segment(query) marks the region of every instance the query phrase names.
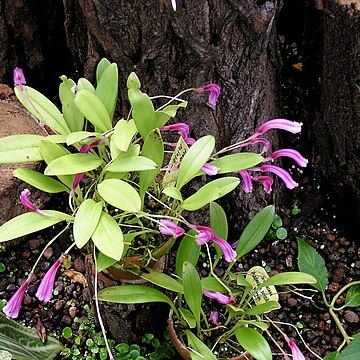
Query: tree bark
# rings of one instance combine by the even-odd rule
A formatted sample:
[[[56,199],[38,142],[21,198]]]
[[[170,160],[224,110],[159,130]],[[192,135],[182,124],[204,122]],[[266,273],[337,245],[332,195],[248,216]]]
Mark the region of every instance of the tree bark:
[[[326,2],[324,12],[324,40],[322,80],[321,113],[314,125],[315,163],[322,179],[322,185],[330,194],[330,199],[337,208],[336,213],[351,226],[353,220],[356,225],[360,219],[360,144],[359,140],[360,130],[360,1],[331,0]]]

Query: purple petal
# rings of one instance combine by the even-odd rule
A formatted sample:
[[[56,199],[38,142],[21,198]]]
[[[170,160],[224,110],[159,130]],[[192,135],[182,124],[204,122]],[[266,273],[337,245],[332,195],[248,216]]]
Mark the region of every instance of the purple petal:
[[[30,190],[26,188],[21,193],[19,197],[20,201],[22,205],[30,210],[38,213],[44,216],[49,216],[49,215],[42,211],[34,204],[30,201],[29,197],[31,194]]]
[[[15,67],[13,71],[13,76],[14,84],[19,86],[21,90],[22,87],[22,84],[26,84],[26,82],[24,74],[22,69],[18,67]]]
[[[207,290],[203,290],[203,294],[207,297],[215,300],[220,303],[225,305],[234,304],[235,302],[234,298],[220,293],[221,292],[215,292]]]
[[[286,340],[292,352],[292,359],[295,360],[305,360],[305,358],[301,351],[300,350],[297,346],[295,342],[287,337],[285,337]]]
[[[51,299],[54,285],[55,277],[58,270],[62,262],[62,255],[52,266],[47,272],[43,278],[39,286],[35,296],[41,301],[47,302]]]
[[[264,161],[265,162],[270,160],[274,160],[280,157],[288,157],[294,160],[298,165],[302,167],[306,167],[308,163],[308,160],[303,157],[298,151],[291,149],[279,149],[270,154]]]
[[[244,170],[240,170],[239,173],[241,177],[243,182],[242,187],[244,192],[248,193],[252,191],[253,188],[252,181],[251,177],[248,171]]]
[[[201,169],[203,170],[201,171],[204,171],[207,175],[212,176],[216,175],[219,169],[219,168],[213,165],[207,163],[203,165]]]
[[[219,312],[215,310],[210,312],[209,321],[213,323],[214,325],[218,325],[219,323],[218,318],[219,320]]]
[[[196,243],[200,246],[212,240],[215,236],[215,234],[213,230],[209,227],[205,226],[193,225],[189,225],[189,227],[196,230],[198,234],[197,234],[196,239]]]
[[[266,122],[260,126],[257,130],[250,138],[254,138],[267,132],[272,129],[278,129],[287,131],[293,133],[293,134],[301,132],[301,128],[302,124],[294,121],[292,121],[285,119],[274,119]]]
[[[197,141],[193,138],[189,137],[185,138],[184,139],[185,143],[190,146],[191,146]]]
[[[233,261],[236,257],[237,253],[234,251],[232,247],[228,242],[221,238],[215,236],[213,239],[213,243],[214,241],[219,247],[223,253],[224,255],[224,259],[228,262],[229,262]]]
[[[31,280],[33,273],[30,273],[27,279],[26,280],[20,287],[7,303],[2,310],[6,315],[12,318],[16,318],[18,317],[22,302],[25,292]]]
[[[177,124],[168,125],[161,128],[161,131],[177,131],[184,139],[188,138],[190,130],[189,125],[188,125],[185,123],[175,123]]]
[[[167,220],[160,220],[160,232],[165,235],[175,237],[173,238],[177,238],[181,236],[185,233],[185,230],[177,225],[171,221]]]
[[[73,197],[74,195],[75,189],[77,188],[84,177],[86,175],[83,173],[78,173],[80,174],[76,174],[73,181],[71,190],[70,195],[70,197]]]
[[[280,177],[284,182],[287,188],[292,189],[299,185],[294,181],[289,173],[285,170],[277,166],[271,165],[262,165],[262,166],[254,168],[253,169],[254,171],[258,171],[271,172]]]
[[[209,105],[214,108],[216,105],[218,98],[220,95],[220,86],[216,84],[211,83],[206,85],[205,85],[197,89],[196,91],[200,93],[206,91],[210,92],[209,93]]]
[[[257,181],[263,184],[264,188],[264,190],[266,193],[270,193],[272,191],[273,179],[269,176],[259,176],[257,177],[252,177],[253,182],[254,181]]]

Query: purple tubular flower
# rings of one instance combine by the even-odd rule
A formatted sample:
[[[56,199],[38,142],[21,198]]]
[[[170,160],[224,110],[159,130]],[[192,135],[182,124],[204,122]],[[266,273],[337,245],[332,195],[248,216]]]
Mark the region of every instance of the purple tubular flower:
[[[177,225],[171,221],[167,220],[160,220],[160,232],[165,235],[175,237],[173,238],[177,238],[181,236],[185,233],[185,230]]]
[[[213,238],[213,242],[214,242],[218,245],[222,252],[223,252],[225,261],[229,262],[233,261],[236,257],[237,254],[233,249],[229,243],[225,240],[216,236]]]
[[[292,352],[292,359],[295,360],[305,360],[305,358],[304,356],[294,341],[290,339],[286,336],[285,338]]]
[[[206,226],[190,225],[189,227],[197,231],[196,241],[197,245],[201,246],[202,245],[211,241],[215,237],[215,233],[211,228]]]
[[[252,180],[255,181],[262,183],[264,187],[264,190],[266,193],[270,193],[272,191],[273,179],[269,176],[260,176],[256,177],[252,177]]]
[[[178,123],[176,124],[168,125],[161,128],[161,131],[177,131],[184,139],[188,138],[190,130],[188,125],[185,123]]]
[[[30,284],[33,273],[31,272],[26,280],[20,287],[7,303],[3,308],[2,311],[8,316],[12,318],[16,318],[18,317],[22,302],[25,292],[29,284]]]
[[[14,85],[20,86],[18,87],[21,89],[22,89],[22,85],[27,83],[26,82],[25,77],[22,69],[18,67],[15,67],[13,71],[13,75]]]
[[[48,216],[45,212],[41,211],[37,206],[30,201],[29,197],[31,194],[30,190],[26,188],[21,193],[19,197],[21,204],[32,211],[36,212],[44,216]]]
[[[83,173],[78,173],[80,174],[76,174],[73,181],[71,190],[70,195],[70,197],[73,197],[75,192],[76,187],[77,188],[84,177],[86,175]]]
[[[215,310],[210,312],[209,321],[213,323],[214,325],[218,325],[219,323],[218,318],[219,320],[219,312]]]
[[[251,137],[251,138],[255,138],[259,136],[260,135],[262,135],[272,129],[278,129],[287,131],[293,133],[293,134],[300,133],[302,124],[297,122],[284,119],[274,119],[268,121],[261,125],[260,126],[257,130]]]
[[[242,187],[244,192],[248,193],[252,191],[253,187],[252,180],[250,175],[248,171],[244,170],[241,170],[237,173],[239,173],[241,177],[243,182]]]
[[[189,137],[185,138],[184,139],[185,143],[190,146],[191,146],[197,141],[193,138]]]
[[[47,272],[43,278],[35,295],[40,301],[47,302],[51,299],[56,274],[63,260],[61,256],[52,266]]]
[[[298,165],[302,167],[306,167],[308,163],[308,160],[303,157],[298,151],[291,149],[279,149],[270,154],[265,160],[264,158],[264,162],[268,161],[272,161],[280,157],[288,157],[294,160]]]
[[[219,292],[215,292],[207,290],[203,290],[203,294],[207,297],[213,299],[222,304],[226,305],[233,304],[235,303],[235,299],[233,297],[225,295]]]
[[[201,87],[196,90],[199,93],[206,91],[210,92],[209,93],[209,105],[214,108],[215,108],[217,101],[217,100],[220,95],[220,86],[216,84],[211,83]]]
[[[212,176],[216,175],[219,169],[219,168],[213,165],[209,164],[206,163],[206,164],[202,166],[201,170],[205,172],[204,173],[208,174],[206,175]]]
[[[255,171],[271,172],[280,177],[284,182],[287,188],[292,189],[299,185],[294,181],[290,174],[285,170],[277,166],[271,165],[262,165],[262,166],[254,168],[252,169]]]

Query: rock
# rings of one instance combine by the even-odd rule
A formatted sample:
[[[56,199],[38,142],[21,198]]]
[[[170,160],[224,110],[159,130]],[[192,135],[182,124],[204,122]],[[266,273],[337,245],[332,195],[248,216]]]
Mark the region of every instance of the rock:
[[[77,271],[81,273],[84,273],[85,271],[85,264],[82,258],[78,257],[76,257],[76,258],[73,265],[75,271]]]
[[[339,283],[335,282],[333,282],[329,284],[328,289],[329,292],[334,293],[339,292],[337,291],[341,288],[340,287]]]
[[[357,324],[359,321],[359,316],[354,312],[350,310],[346,310],[348,311],[345,311],[344,316],[345,321],[350,324]]]
[[[290,308],[295,307],[299,304],[298,303],[297,299],[290,297],[287,301],[288,305]]]
[[[78,309],[77,308],[72,306],[72,307],[69,308],[69,313],[71,317],[72,318],[74,319],[75,318],[77,313],[78,313]]]
[[[333,271],[332,276],[332,278],[334,282],[338,282],[339,283],[343,280],[345,272],[344,268],[337,268]]]
[[[38,239],[31,239],[30,241],[29,239],[29,244],[30,248],[34,250],[35,249],[39,248],[40,246],[40,240]]]
[[[62,324],[66,326],[70,326],[72,323],[72,318],[68,315],[64,315],[61,320],[61,324]]]
[[[48,259],[52,257],[53,255],[53,249],[52,247],[48,247],[45,251],[43,255],[46,259]]]

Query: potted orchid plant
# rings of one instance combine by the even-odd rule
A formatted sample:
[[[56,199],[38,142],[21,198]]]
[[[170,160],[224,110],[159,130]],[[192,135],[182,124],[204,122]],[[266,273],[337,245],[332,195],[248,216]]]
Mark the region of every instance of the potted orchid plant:
[[[215,138],[210,134],[197,139],[190,136],[189,126],[185,123],[167,123],[188,106],[184,97],[188,92],[209,93],[209,106],[215,107],[221,89],[216,83],[184,90],[174,96],[149,96],[141,90],[141,84],[136,74],[132,72],[126,81],[130,112],[123,118],[115,116],[118,93],[118,67],[104,58],[97,66],[95,85],[83,77],[76,81],[63,76],[59,87],[60,111],[48,98],[26,84],[22,69],[14,69],[15,94],[21,103],[48,132],[48,136],[17,134],[0,139],[0,163],[25,163],[43,161],[46,166],[43,172],[22,168],[15,169],[13,176],[48,194],[65,193],[68,200],[68,208],[65,212],[38,208],[31,200],[31,191],[27,188],[19,194],[20,203],[29,210],[0,226],[0,242],[6,242],[63,222],[61,233],[71,230],[72,243],[43,278],[36,296],[43,302],[50,301],[56,272],[73,247],[83,248],[92,255],[98,271],[106,271],[115,277],[119,272],[133,274],[154,264],[171,249],[177,239],[185,233],[185,227],[193,230],[200,241],[213,241],[224,255],[225,260],[231,263],[238,255],[225,238],[216,236],[202,224],[191,224],[183,216],[184,211],[197,211],[231,192],[240,185],[245,192],[251,192],[254,183],[261,183],[267,193],[271,192],[274,175],[279,176],[290,190],[298,185],[286,170],[270,163],[281,157],[290,157],[300,166],[306,166],[307,162],[296,149],[271,150],[271,144],[265,137],[270,129],[284,130],[295,134],[301,131],[301,123],[282,119],[268,120],[248,137],[220,150],[215,150]],[[33,277],[37,261],[28,277],[3,309],[8,316],[16,318],[19,313],[23,296]],[[205,184],[191,195],[183,190],[197,177],[203,177]],[[48,243],[47,248],[58,238],[59,234]],[[153,104],[163,100],[157,108]],[[242,151],[250,148],[254,151]]]

